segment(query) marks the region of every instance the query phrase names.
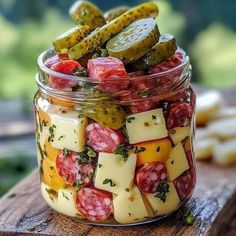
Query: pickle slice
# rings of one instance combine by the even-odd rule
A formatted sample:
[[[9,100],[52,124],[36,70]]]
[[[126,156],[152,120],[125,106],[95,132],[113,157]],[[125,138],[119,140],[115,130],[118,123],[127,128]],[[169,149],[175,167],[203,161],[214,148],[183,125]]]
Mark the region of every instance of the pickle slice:
[[[176,42],[174,37],[170,34],[162,34],[160,37],[159,42],[145,55],[132,64],[129,65],[129,69],[132,71],[147,69],[151,66],[156,65],[167,59],[173,55],[174,55],[177,48]]]
[[[125,117],[127,116],[124,110],[121,106],[113,104],[106,104],[99,103],[95,104],[81,104],[80,107],[82,113],[86,116],[105,126],[110,128],[116,130],[122,127],[125,121]],[[78,107],[77,110],[79,110]]]
[[[105,19],[101,10],[96,6],[92,3],[88,1],[76,1],[72,6],[69,11],[70,17],[71,15],[72,20],[78,24],[84,24],[88,25],[91,30],[93,30],[97,28],[98,27],[100,27],[105,24]]]
[[[73,46],[73,47],[69,49],[68,54],[69,58],[72,59],[76,60],[80,58],[88,53],[93,51],[99,46],[101,46],[118,33],[124,28],[133,22],[139,19],[147,17],[151,15],[157,15],[158,11],[157,5],[153,3],[149,2],[151,3],[145,3],[131,9],[115,19],[109,23],[100,28],[98,28],[93,32],[77,44]]]
[[[68,49],[75,45],[76,44],[90,33],[90,28],[86,25],[79,25],[75,27],[66,32],[58,37],[53,43],[54,48],[57,53],[62,53],[60,52],[66,53]]]
[[[126,64],[130,63],[135,61],[149,51],[158,41],[160,35],[157,24],[154,19],[150,18],[145,18],[147,19],[142,19],[135,22],[128,26],[121,32],[115,36],[115,37],[108,41],[107,46],[106,45],[109,55],[117,58],[121,60]]]
[[[106,21],[106,22],[110,22],[115,19],[129,10],[129,7],[127,6],[119,6],[121,7],[117,7],[113,8],[110,10],[104,13],[104,17]]]

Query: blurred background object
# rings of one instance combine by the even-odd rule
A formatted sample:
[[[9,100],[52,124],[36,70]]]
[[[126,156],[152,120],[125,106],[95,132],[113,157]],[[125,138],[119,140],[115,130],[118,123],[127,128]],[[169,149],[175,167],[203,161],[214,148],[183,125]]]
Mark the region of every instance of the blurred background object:
[[[0,196],[4,192],[36,165],[32,111],[32,98],[36,90],[36,85],[34,81],[34,77],[37,70],[36,61],[38,55],[44,50],[52,46],[51,42],[58,35],[74,26],[68,15],[68,9],[75,0],[0,0],[0,27],[1,31],[0,44],[0,133]],[[206,86],[217,87],[236,86],[236,81],[235,77],[236,67],[236,23],[235,19],[236,1],[228,0],[227,4],[220,0],[202,0],[198,1],[188,0],[157,0],[160,12],[157,19],[161,32],[174,34],[179,45],[187,50],[191,57],[194,70],[193,81]],[[93,2],[104,10],[120,5],[133,5],[143,2],[139,0],[115,0],[111,1],[95,0]]]

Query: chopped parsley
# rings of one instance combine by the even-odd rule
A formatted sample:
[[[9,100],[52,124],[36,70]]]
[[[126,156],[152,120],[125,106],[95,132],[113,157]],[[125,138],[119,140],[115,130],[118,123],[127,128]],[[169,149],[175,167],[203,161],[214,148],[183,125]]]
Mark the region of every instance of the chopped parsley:
[[[162,181],[164,182],[161,182],[157,188],[155,197],[159,198],[162,202],[165,202],[166,200],[166,196],[167,198],[166,193],[170,192],[169,191],[169,186],[170,188],[169,183],[168,185],[166,181]]]
[[[79,179],[81,180],[78,180],[73,183],[73,187],[79,187],[83,185],[84,184],[83,180]]]
[[[111,179],[107,179],[107,177],[103,182],[104,186],[106,184],[110,184],[111,187],[113,187],[117,185],[114,183],[113,182]]]
[[[69,150],[65,148],[63,150],[63,154],[66,158],[69,154]]]
[[[145,151],[147,149],[144,147],[138,147],[136,146],[134,150],[134,153],[138,154]]]
[[[65,138],[65,135],[63,135],[59,137],[58,140],[59,141],[63,138]]]
[[[54,124],[50,127],[49,128],[49,135],[48,140],[49,142],[53,142],[54,140],[55,134],[55,130],[56,126]]]
[[[125,163],[127,161],[129,156],[128,151],[124,145],[119,145],[116,150],[115,153],[121,155],[123,160],[124,160]]]
[[[42,120],[42,126],[45,127],[47,126],[48,122],[44,120]]]
[[[46,188],[47,194],[48,192],[49,197],[52,201],[53,203],[55,197],[56,199],[58,196],[58,194],[55,190]]]
[[[131,122],[135,120],[135,117],[127,117],[126,120],[127,123],[133,123]]]
[[[100,168],[102,167],[102,164],[98,163],[100,164],[97,164],[97,167]]]
[[[158,118],[154,115],[152,115],[152,120],[156,120]]]
[[[64,193],[63,191],[62,193],[63,197],[67,199],[68,201],[69,199]]]

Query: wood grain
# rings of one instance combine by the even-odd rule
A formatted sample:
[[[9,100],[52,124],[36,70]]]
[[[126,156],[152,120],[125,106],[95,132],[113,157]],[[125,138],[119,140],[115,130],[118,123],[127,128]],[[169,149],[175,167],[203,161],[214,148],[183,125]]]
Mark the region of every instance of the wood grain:
[[[58,214],[53,211],[44,203],[39,190],[38,173],[36,171],[14,188],[0,200],[0,235],[26,235],[35,235],[96,236],[160,236],[184,235],[189,236],[203,235],[224,236],[236,236],[236,167],[228,168],[222,168],[210,163],[197,163],[197,185],[193,196],[187,204],[177,212],[164,220],[146,225],[131,227],[96,227],[80,223],[74,220]],[[224,91],[224,95],[231,105],[236,104],[235,97],[236,89]],[[183,217],[189,213],[193,214],[196,220],[192,226],[188,226],[184,224]]]

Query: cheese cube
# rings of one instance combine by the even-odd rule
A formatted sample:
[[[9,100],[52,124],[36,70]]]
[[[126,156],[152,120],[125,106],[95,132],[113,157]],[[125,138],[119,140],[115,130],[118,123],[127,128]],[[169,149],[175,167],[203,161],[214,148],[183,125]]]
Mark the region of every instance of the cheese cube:
[[[145,193],[144,195],[151,206],[156,216],[159,216],[168,214],[173,212],[178,209],[180,202],[178,195],[173,183],[169,182],[166,183],[169,185],[169,192],[166,193],[166,199],[164,203],[160,198],[154,196],[156,196],[155,192],[154,194],[147,194]]]
[[[219,144],[214,146],[213,153],[213,157],[215,162],[221,165],[226,166],[231,166],[236,164],[236,140],[234,139],[232,140],[230,140],[223,143],[219,143]]]
[[[170,153],[169,157],[166,162],[166,166],[169,180],[172,181],[176,179],[178,177],[184,172],[189,169],[189,166],[184,149],[181,142],[174,147],[172,149]]]
[[[121,155],[109,153],[99,153],[98,162],[98,166],[96,170],[95,183],[95,187],[101,189],[117,194],[121,193],[122,192],[126,189],[130,188],[133,182],[136,164],[136,154],[130,153],[128,158],[125,162]]]
[[[64,149],[64,148],[77,152],[81,152],[84,150],[85,140],[85,126],[86,128],[88,122],[86,117],[82,117],[80,118],[78,117],[78,113],[74,112],[66,112],[68,113],[55,114],[51,114],[51,126],[49,129],[49,138],[51,134],[53,136],[51,140],[52,147],[60,149]],[[50,131],[51,128],[51,133]]]
[[[196,140],[194,144],[195,156],[197,160],[205,160],[211,158],[213,154],[213,150],[215,145],[217,145],[218,142],[216,138],[205,138],[207,139],[197,140]]]
[[[173,142],[174,144],[178,144],[179,143],[189,136],[190,136],[191,132],[191,128],[189,127],[177,127],[171,130],[169,130],[169,136]]]
[[[141,195],[139,189],[136,187],[133,188],[129,190],[129,192],[125,191],[121,193],[113,199],[114,215],[114,217],[117,222],[125,224],[145,220],[145,218],[149,217],[149,215]]]
[[[158,109],[152,110],[145,112],[139,113],[131,115],[126,118],[126,126],[130,145],[131,144],[139,143],[140,142],[164,138],[168,136],[168,132],[167,131],[162,109]]]
[[[41,183],[41,193],[43,197],[43,198],[50,207],[55,210],[57,209],[57,204],[58,194],[57,192],[52,190],[50,187],[43,183]]]
[[[66,189],[60,189],[58,192],[57,210],[57,211],[61,213],[72,217],[76,217],[79,215],[81,215],[81,213],[77,210],[75,202],[76,200],[76,192],[73,188],[70,188]]]

